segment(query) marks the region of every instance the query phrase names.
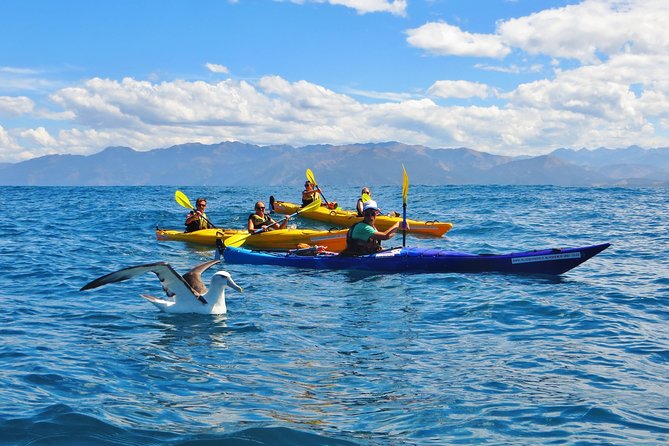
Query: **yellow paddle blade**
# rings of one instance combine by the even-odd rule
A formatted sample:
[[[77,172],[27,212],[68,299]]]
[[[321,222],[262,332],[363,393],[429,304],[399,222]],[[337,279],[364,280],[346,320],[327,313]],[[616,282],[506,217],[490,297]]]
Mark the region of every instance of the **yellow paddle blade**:
[[[175,192],[175,199],[177,203],[181,206],[185,208],[191,209],[195,209],[191,203],[186,195],[182,192],[178,190],[176,191]]]
[[[244,244],[244,243],[249,236],[254,235],[251,233],[240,233],[232,236],[228,238],[224,241],[224,246],[228,247],[230,246],[234,247],[238,247]]]
[[[409,184],[407,173],[405,168],[403,164],[402,166],[403,172],[403,181],[402,188],[403,202],[406,206],[408,196],[408,192]]]
[[[366,194],[362,194],[361,197],[362,202],[364,203],[370,200],[371,199],[370,195]]]
[[[306,169],[306,179],[314,185],[316,185],[316,183],[314,175],[311,169],[307,168],[309,169]]]
[[[322,202],[321,198],[319,196],[319,198],[315,200],[311,203],[304,207],[299,210],[295,213],[291,215],[294,216],[300,213],[305,212],[309,212],[317,209],[321,206]]]

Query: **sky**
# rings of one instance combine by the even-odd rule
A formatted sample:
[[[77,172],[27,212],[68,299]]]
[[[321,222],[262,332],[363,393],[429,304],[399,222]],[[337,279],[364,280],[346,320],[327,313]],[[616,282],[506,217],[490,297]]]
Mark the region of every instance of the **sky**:
[[[49,154],[92,154],[111,146],[128,146],[140,151],[193,142],[211,144],[230,140],[261,145],[345,144],[392,141],[435,148],[465,147],[500,155],[542,155],[558,148],[620,148],[636,145],[647,148],[669,147],[669,0],[213,0],[4,0],[0,9],[0,162],[17,162]]]

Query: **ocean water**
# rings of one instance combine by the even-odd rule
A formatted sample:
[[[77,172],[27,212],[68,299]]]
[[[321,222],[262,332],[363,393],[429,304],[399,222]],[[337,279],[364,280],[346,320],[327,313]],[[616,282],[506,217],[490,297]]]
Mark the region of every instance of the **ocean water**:
[[[245,290],[227,292],[227,316],[166,315],[139,297],[139,293],[162,294],[159,283],[152,274],[86,292],[77,291],[91,279],[126,266],[165,260],[182,272],[213,256],[213,250],[176,242],[156,242],[154,226],[181,228],[186,211],[173,201],[175,187],[48,188],[2,187],[5,202],[0,225],[0,444],[23,445],[210,445],[399,445],[502,444],[654,445],[669,444],[669,190],[653,189],[466,186],[458,187],[410,187],[408,216],[454,222],[454,229],[441,239],[407,237],[407,244],[485,253],[612,242],[611,248],[558,278],[484,274],[367,274],[221,264]],[[222,188],[183,188],[192,201],[201,194],[208,198],[208,216],[220,226],[242,227],[256,200],[270,197],[297,202],[300,191],[285,187]],[[371,190],[384,211],[401,210],[400,187],[378,187]],[[328,187],[325,197],[352,208],[358,188]],[[328,227],[298,218],[292,223],[302,227]],[[397,246],[400,236],[384,244]]]

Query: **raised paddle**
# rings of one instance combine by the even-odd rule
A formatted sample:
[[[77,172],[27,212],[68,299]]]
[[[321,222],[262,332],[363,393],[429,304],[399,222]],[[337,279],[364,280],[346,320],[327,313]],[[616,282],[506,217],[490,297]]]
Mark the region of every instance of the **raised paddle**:
[[[406,245],[406,215],[407,205],[408,189],[409,185],[407,173],[404,165],[402,165],[403,173],[402,193],[403,199],[403,246],[404,248]]]
[[[229,246],[236,247],[241,246],[247,238],[253,235],[268,231],[267,228],[261,228],[256,231],[233,235],[225,240],[224,246],[229,247]],[[311,211],[319,208],[321,204],[320,198],[315,201],[284,218],[279,224],[281,224],[286,221],[290,218],[297,216],[299,213]]]
[[[192,210],[195,211],[195,209],[191,203],[189,199],[184,193],[179,190],[175,190],[175,201],[181,206]],[[211,221],[206,218],[207,217],[201,216],[214,228],[218,228]]]
[[[323,194],[321,190],[318,186],[315,179],[314,175],[311,169],[307,168],[306,171],[306,177],[308,181],[312,183],[321,196],[323,201],[328,205],[329,205],[328,201],[326,199]]]

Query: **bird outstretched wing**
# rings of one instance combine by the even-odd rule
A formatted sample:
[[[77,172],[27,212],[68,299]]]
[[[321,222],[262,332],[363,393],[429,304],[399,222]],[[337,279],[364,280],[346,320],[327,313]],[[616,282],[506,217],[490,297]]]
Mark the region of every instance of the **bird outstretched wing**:
[[[166,262],[158,262],[125,268],[95,279],[82,287],[80,291],[92,289],[111,283],[121,282],[142,274],[149,272],[156,274],[159,279],[166,294],[171,298],[178,294],[191,293],[194,297],[199,298],[199,294],[190,286],[188,282]]]

